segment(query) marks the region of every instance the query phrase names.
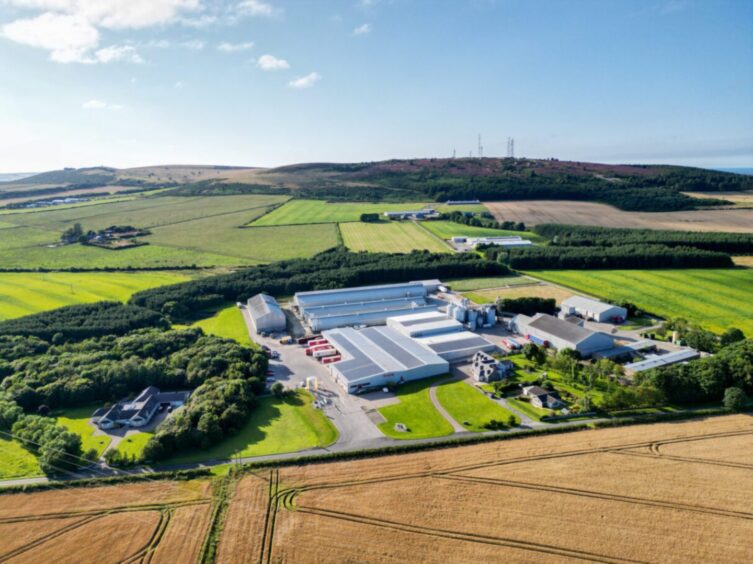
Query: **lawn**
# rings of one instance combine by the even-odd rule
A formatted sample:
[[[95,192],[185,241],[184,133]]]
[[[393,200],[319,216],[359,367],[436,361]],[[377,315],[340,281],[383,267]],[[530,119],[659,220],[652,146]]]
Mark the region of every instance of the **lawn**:
[[[140,458],[147,443],[154,433],[150,432],[136,432],[128,435],[122,439],[116,448],[122,454],[129,457],[133,457],[137,460]]]
[[[543,238],[532,232],[528,232],[501,230],[466,225],[449,221],[435,221],[431,220],[423,222],[421,225],[440,238],[447,240],[455,236],[483,237],[486,236],[520,236],[535,242],[544,242]]]
[[[405,253],[415,250],[428,250],[434,252],[452,252],[448,246],[412,221],[393,221],[378,223],[344,223],[339,226],[346,246],[355,251],[383,252],[392,253]]]
[[[190,275],[176,272],[144,272],[134,273],[112,272],[100,273],[0,273],[0,320],[14,318],[67,305],[108,300],[126,301],[133,293],[145,289],[190,280]]]
[[[85,453],[91,449],[95,450],[100,457],[112,440],[107,435],[94,436],[95,428],[89,422],[92,414],[99,405],[92,405],[79,408],[66,409],[56,414],[56,423],[65,427],[70,431],[80,436],[82,440],[82,451]]]
[[[394,404],[383,407],[377,410],[387,421],[378,425],[379,429],[387,436],[399,439],[414,439],[445,436],[453,433],[453,429],[449,422],[436,410],[429,395],[429,389],[436,380],[446,378],[446,376],[409,382],[398,387],[396,394],[400,401]],[[408,432],[402,432],[395,430],[396,423],[403,423],[407,428]]]
[[[516,426],[520,421],[517,417],[497,403],[491,400],[473,386],[461,381],[457,381],[437,386],[437,398],[442,405],[453,418],[467,429],[476,432],[489,431],[484,425],[492,420],[503,421],[506,425],[511,414],[516,419]]]
[[[43,475],[36,457],[22,446],[19,442],[2,437],[0,437],[0,480],[34,477]]]
[[[553,415],[555,413],[551,410],[545,409],[535,407],[528,402],[517,399],[510,398],[506,398],[506,402],[513,408],[527,415],[535,420],[540,421],[543,416]]]
[[[428,205],[424,203],[359,203],[353,202],[335,203],[318,200],[291,200],[282,206],[252,222],[252,226],[298,225],[307,224],[354,222],[358,222],[362,213],[376,213],[381,214],[388,211],[419,210]]]
[[[205,333],[214,335],[225,338],[233,339],[242,344],[248,346],[256,346],[250,337],[247,326],[240,309],[236,306],[230,306],[221,310],[213,316],[194,323],[191,327],[199,327],[203,329]]]
[[[313,398],[309,392],[298,389],[291,398],[281,399],[274,397],[262,397],[245,426],[237,433],[207,450],[191,452],[168,460],[163,464],[176,464],[237,457],[249,457],[294,452],[311,448],[326,446],[336,441],[339,433],[327,416],[312,405]]]
[[[586,292],[609,301],[618,302],[624,300],[634,303],[643,310],[664,317],[681,317],[700,324],[714,331],[721,332],[730,327],[738,327],[748,335],[753,335],[753,269],[737,268],[729,269],[644,270],[536,271],[528,274]]]

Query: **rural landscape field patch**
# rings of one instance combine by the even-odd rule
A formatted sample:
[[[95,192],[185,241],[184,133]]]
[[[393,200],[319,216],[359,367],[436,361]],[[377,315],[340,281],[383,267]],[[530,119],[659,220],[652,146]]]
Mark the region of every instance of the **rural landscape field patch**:
[[[540,271],[528,273],[533,276],[582,291],[592,295],[616,302],[626,300],[649,312],[665,317],[679,317],[695,322],[712,330],[721,332],[730,327],[738,327],[749,335],[753,334],[753,269],[738,268],[730,269],[642,270]]]
[[[440,240],[413,222],[386,222],[382,223],[344,223],[339,225],[345,245],[350,249],[356,251],[361,251],[395,253],[405,253],[415,250],[427,250],[433,252],[451,252],[450,248]]]
[[[739,450],[753,437],[753,423],[748,416],[740,415],[700,421],[646,425],[533,437],[403,455],[259,471],[240,480],[231,504],[221,547],[237,549],[232,553],[220,549],[220,562],[295,561],[412,561],[418,553],[436,562],[519,561],[555,562],[584,560],[606,562],[740,562],[748,559],[753,528],[753,453]],[[696,444],[713,445],[716,440],[737,448],[742,457],[733,463],[713,458],[714,448],[705,448],[699,457],[664,453],[665,446],[692,454]],[[248,530],[267,532],[247,536]]]
[[[286,203],[268,214],[252,222],[252,226],[266,226],[325,223],[358,222],[363,213],[374,213],[381,214],[388,211],[419,210],[425,207],[426,203],[384,203],[328,202],[321,200],[300,200],[296,199]]]

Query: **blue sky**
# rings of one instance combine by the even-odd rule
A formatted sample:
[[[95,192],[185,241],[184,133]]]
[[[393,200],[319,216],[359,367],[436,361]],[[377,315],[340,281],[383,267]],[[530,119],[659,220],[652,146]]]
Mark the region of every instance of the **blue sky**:
[[[311,161],[356,161],[429,156],[468,155],[481,132],[486,156],[504,156],[507,136],[515,137],[516,155],[609,162],[661,162],[708,166],[753,166],[753,1],[495,0],[0,0],[0,125],[0,172],[45,170],[66,166],[133,166],[166,163],[225,164],[268,166]]]

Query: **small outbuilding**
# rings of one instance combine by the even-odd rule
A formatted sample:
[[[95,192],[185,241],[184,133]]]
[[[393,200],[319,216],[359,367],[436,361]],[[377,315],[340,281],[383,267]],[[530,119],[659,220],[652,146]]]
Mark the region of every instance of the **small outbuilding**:
[[[248,300],[248,310],[257,333],[283,331],[286,329],[286,316],[277,302],[274,297],[261,293],[254,296]]]
[[[582,296],[572,296],[561,303],[561,315],[576,315],[586,320],[591,320],[599,322],[605,322],[622,323],[627,317],[628,313],[625,308]]]

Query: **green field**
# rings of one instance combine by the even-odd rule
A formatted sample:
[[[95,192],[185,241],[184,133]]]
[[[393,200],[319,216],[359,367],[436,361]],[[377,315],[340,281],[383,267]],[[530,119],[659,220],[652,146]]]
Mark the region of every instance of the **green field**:
[[[337,440],[338,432],[327,416],[321,411],[314,408],[312,404],[313,398],[309,392],[298,389],[291,398],[281,399],[274,397],[261,398],[244,428],[229,438],[207,450],[197,451],[165,461],[166,465],[238,457],[247,457],[294,452],[311,448],[327,446]]]
[[[394,253],[405,253],[415,250],[428,250],[434,252],[452,252],[448,246],[415,223],[406,221],[402,222],[393,221],[381,223],[344,223],[339,225],[346,247],[355,251],[383,252]]]
[[[436,410],[429,395],[429,389],[433,383],[440,379],[446,378],[445,376],[409,382],[398,387],[396,394],[400,402],[377,409],[387,422],[379,424],[379,428],[385,435],[398,439],[413,439],[445,436],[453,433],[453,429],[449,422]],[[402,423],[408,428],[407,432],[396,431],[394,426],[398,423]]]
[[[240,309],[235,306],[230,306],[221,310],[213,316],[199,321],[193,324],[192,327],[199,327],[203,329],[205,333],[225,338],[233,339],[242,344],[248,346],[255,346],[249,335],[248,329]]]
[[[95,405],[78,408],[67,409],[55,415],[57,424],[65,427],[70,431],[80,436],[82,440],[82,451],[85,453],[91,449],[95,450],[100,457],[111,441],[110,437],[104,435],[94,436],[95,428],[90,422],[91,415],[99,406]]]
[[[520,236],[535,242],[541,242],[544,240],[538,235],[531,232],[500,230],[481,227],[469,226],[449,221],[432,221],[421,222],[422,227],[423,226],[441,239],[448,240],[455,236],[483,237],[486,236]]]
[[[111,300],[126,301],[133,293],[145,289],[184,281],[190,279],[190,275],[174,272],[141,272],[137,273],[103,272],[101,273],[0,273],[0,320],[13,318],[72,304]]]
[[[38,463],[37,458],[31,453],[21,446],[19,442],[2,437],[0,437],[0,480],[35,477],[43,475]]]
[[[426,203],[358,203],[352,202],[334,203],[318,200],[292,200],[252,223],[253,226],[297,225],[304,224],[354,222],[359,221],[362,213],[376,213],[381,214],[388,211],[417,210],[424,208]]]
[[[753,335],[753,269],[737,268],[729,269],[643,270],[536,271],[528,274],[612,301],[628,300],[648,312],[664,317],[681,317],[718,332],[723,331],[729,327],[738,327],[748,335]]]
[[[467,429],[476,432],[489,431],[484,425],[492,420],[501,421],[507,424],[508,420],[512,413],[487,397],[483,393],[467,383],[460,381],[439,385],[437,391],[437,398],[442,405],[453,418]],[[519,418],[515,417],[516,425],[520,423]]]

